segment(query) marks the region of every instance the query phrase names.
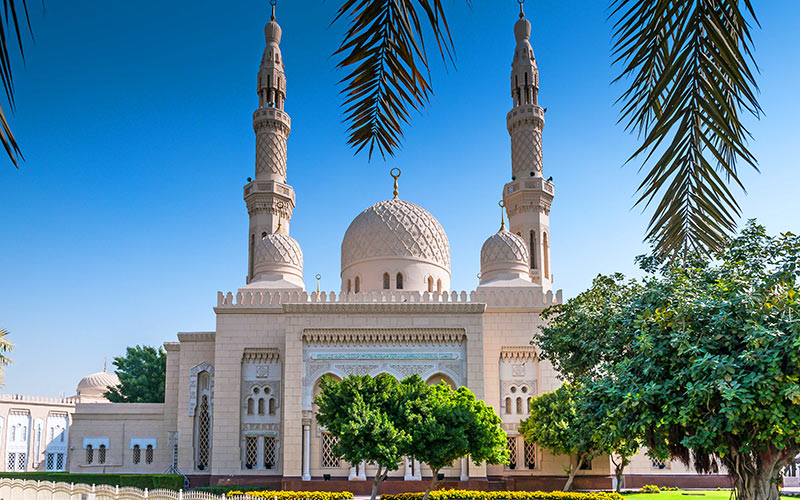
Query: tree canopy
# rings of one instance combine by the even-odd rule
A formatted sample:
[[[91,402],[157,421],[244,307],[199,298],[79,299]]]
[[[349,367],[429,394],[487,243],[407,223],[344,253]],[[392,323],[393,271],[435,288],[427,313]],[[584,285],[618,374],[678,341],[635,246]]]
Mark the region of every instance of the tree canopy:
[[[162,348],[138,345],[126,348],[126,356],[114,357],[115,372],[120,380],[120,385],[109,389],[104,395],[112,402],[127,403],[163,403],[165,396],[166,362],[166,354]]]
[[[2,377],[4,373],[3,368],[9,365],[12,361],[6,354],[13,350],[13,344],[9,341],[7,337],[10,334],[7,330],[0,328],[0,385],[4,385],[2,381]]]
[[[542,334],[557,337],[570,335],[566,328],[572,329],[576,338],[586,338],[602,328],[603,321],[624,340],[621,351],[616,343],[608,343],[606,355],[594,357],[607,375],[592,379],[585,385],[593,400],[604,402],[598,418],[606,430],[623,430],[643,436],[652,456],[664,459],[673,456],[703,472],[715,470],[719,461],[731,476],[739,500],[777,500],[779,472],[800,452],[800,314],[798,282],[800,275],[800,238],[790,233],[768,237],[764,228],[751,220],[737,237],[731,239],[718,260],[687,259],[684,266],[662,265],[654,258],[639,259],[648,275],[638,284],[631,285],[619,304],[599,306],[598,310],[616,312],[598,315],[582,329],[580,318],[589,314],[577,304],[562,309]],[[553,346],[570,345],[575,342],[544,342],[549,351],[543,354],[567,367],[574,358],[571,353]],[[608,279],[595,280],[602,288]],[[602,339],[595,348],[602,350]],[[616,301],[614,293],[607,300]]]

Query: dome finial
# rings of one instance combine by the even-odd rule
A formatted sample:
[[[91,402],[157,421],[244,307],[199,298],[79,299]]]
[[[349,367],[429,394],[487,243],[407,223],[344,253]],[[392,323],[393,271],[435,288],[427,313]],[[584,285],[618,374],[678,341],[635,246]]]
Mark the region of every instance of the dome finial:
[[[523,3],[524,5],[525,0],[517,0],[520,8],[519,18],[524,18]],[[273,8],[273,13],[274,11],[274,6]],[[272,0],[274,1],[276,0]]]
[[[277,0],[270,0],[271,10],[271,20],[275,21],[275,7],[277,3]]]
[[[500,231],[506,231],[504,217],[504,209],[505,205],[504,200],[499,200],[498,205],[501,209],[501,224]]]
[[[394,178],[394,184],[393,199],[398,199],[398,179],[401,174],[401,170],[398,168],[394,168],[390,171],[390,175]]]

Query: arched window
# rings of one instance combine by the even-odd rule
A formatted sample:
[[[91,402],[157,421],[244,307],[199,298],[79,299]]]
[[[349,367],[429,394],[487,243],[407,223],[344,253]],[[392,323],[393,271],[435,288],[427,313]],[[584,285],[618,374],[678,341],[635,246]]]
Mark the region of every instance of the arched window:
[[[521,397],[517,397],[516,402],[516,410],[517,414],[521,414],[522,412],[522,399]]]
[[[530,409],[531,401],[532,397],[528,397],[526,401],[525,414],[529,413]]]
[[[153,461],[153,445],[147,445],[145,452],[145,462],[150,465]]]
[[[10,431],[10,441],[15,441],[16,437],[16,426],[12,425]]]
[[[275,398],[270,398],[269,401],[268,407],[268,411],[270,416],[274,416],[276,413],[276,402]]]
[[[53,441],[54,437],[54,427],[50,427],[48,434],[48,442]]]
[[[440,293],[442,292],[442,284],[441,279],[437,279],[437,292]]]
[[[433,292],[434,290],[434,282],[433,277],[428,277],[427,283],[428,287],[428,292]]]
[[[348,279],[347,282],[347,292],[350,293],[352,292],[352,284],[350,279]]]
[[[265,405],[264,398],[259,398],[258,401],[258,414],[260,415],[264,415],[265,413]]]
[[[87,445],[86,448],[86,462],[87,464],[91,464],[93,463],[94,455],[94,451],[92,445]]]
[[[505,413],[507,414],[511,414],[512,412],[512,401],[510,397],[507,397],[505,400]]]
[[[210,438],[211,426],[211,415],[208,395],[204,394],[201,399],[201,402],[198,408],[196,418],[196,445],[195,449],[196,457],[196,467],[199,471],[207,469],[209,463],[211,442]],[[210,376],[207,372],[203,372],[199,375],[205,375]]]
[[[544,271],[544,277],[550,280],[549,259],[549,239],[547,233],[543,233],[543,257],[544,261],[543,265]]]
[[[247,401],[247,414],[249,415],[253,415],[254,413],[254,403],[253,398],[248,398]]]
[[[138,444],[133,446],[133,452],[132,456],[133,464],[139,464],[141,460],[141,450],[139,445]]]
[[[98,449],[98,463],[101,464],[105,464],[106,460],[106,446],[103,444],[101,444]]]
[[[397,273],[396,278],[396,289],[403,289],[403,277],[402,273]]]
[[[359,293],[360,291],[360,277],[356,276],[355,279],[355,293]]]
[[[384,273],[383,276],[383,289],[387,289],[386,290],[390,289],[390,277],[389,273]]]
[[[536,242],[535,235],[534,231],[530,231],[530,265],[531,269],[537,269],[535,256],[536,254]]]
[[[249,267],[248,272],[250,280],[253,278],[254,260],[254,246],[255,248],[254,234],[251,234],[249,249]]]

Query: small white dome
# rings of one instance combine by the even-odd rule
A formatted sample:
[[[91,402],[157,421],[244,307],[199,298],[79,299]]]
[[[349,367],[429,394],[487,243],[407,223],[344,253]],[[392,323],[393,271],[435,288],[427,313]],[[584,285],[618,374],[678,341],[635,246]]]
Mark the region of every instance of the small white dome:
[[[374,204],[356,216],[346,231],[341,248],[342,291],[372,291],[384,289],[398,289],[423,292],[431,289],[430,283],[436,284],[433,289],[449,290],[450,272],[450,250],[447,235],[438,221],[427,211],[415,204],[401,199],[391,199]],[[356,281],[362,285],[352,287]]]
[[[99,391],[106,392],[110,388],[120,384],[120,380],[116,374],[103,371],[88,375],[81,379],[77,387],[77,391],[79,394],[85,391]]]
[[[486,240],[481,249],[481,284],[499,280],[514,280],[521,279],[530,281],[529,272],[529,251],[523,239],[519,236],[504,229],[502,229]]]
[[[273,282],[276,286],[283,287],[283,285],[303,287],[303,254],[299,243],[293,238],[287,234],[281,233],[272,233],[265,236],[257,243],[254,250],[253,271],[253,282],[264,285],[260,282]]]

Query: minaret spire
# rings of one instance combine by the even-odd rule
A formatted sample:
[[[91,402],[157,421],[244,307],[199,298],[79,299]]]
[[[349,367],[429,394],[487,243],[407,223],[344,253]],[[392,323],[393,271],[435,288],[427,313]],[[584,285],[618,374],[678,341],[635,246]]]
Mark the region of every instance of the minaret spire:
[[[523,238],[526,242],[530,251],[530,278],[545,290],[551,289],[553,277],[550,266],[550,246],[549,213],[554,193],[553,183],[543,177],[542,133],[545,120],[545,111],[538,105],[539,71],[530,41],[531,33],[531,24],[525,16],[523,8],[524,0],[518,0],[520,10],[519,17],[514,26],[516,45],[512,62],[511,77],[512,110],[507,114],[507,128],[511,140],[512,180],[504,186],[503,198],[508,216],[510,230]]]
[[[244,196],[250,218],[249,237],[248,269],[247,282],[253,279],[255,243],[268,234],[278,232],[278,228],[284,233],[289,234],[289,224],[295,204],[295,195],[292,186],[287,183],[287,141],[291,128],[291,119],[284,109],[286,94],[286,80],[284,70],[284,63],[280,47],[282,31],[275,19],[276,0],[271,0],[271,17],[264,30],[266,44],[261,61],[257,77],[258,107],[253,115],[253,128],[256,136],[255,179],[244,186]]]

